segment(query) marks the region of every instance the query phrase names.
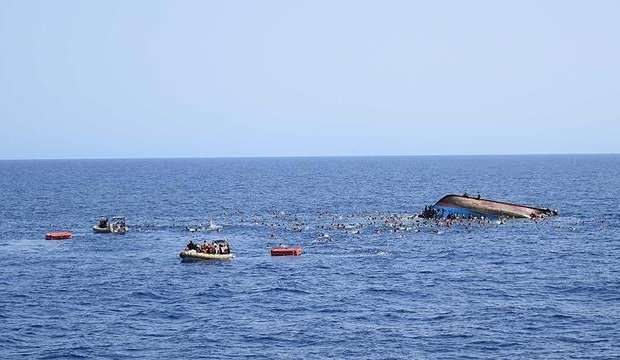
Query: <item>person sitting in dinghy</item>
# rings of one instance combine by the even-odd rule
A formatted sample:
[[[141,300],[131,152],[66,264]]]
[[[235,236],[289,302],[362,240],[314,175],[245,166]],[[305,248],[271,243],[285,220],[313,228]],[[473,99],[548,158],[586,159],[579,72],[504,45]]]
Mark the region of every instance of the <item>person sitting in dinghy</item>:
[[[199,246],[196,244],[195,244],[191,239],[188,244],[186,246],[186,250],[192,250],[199,251]]]

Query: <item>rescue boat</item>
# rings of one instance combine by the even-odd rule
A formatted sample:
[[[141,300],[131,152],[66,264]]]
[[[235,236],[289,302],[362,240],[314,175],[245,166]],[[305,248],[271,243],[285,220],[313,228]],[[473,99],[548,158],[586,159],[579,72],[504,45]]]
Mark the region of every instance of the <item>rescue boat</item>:
[[[111,233],[111,229],[108,227],[102,227],[98,225],[94,225],[93,228],[93,232],[96,233]]]
[[[106,233],[125,234],[128,230],[126,223],[126,218],[122,216],[114,216],[109,222],[107,217],[101,217],[97,224],[93,226],[93,231],[96,233]]]
[[[230,260],[234,258],[234,254],[231,253],[227,254],[211,254],[207,253],[199,252],[195,250],[185,250],[179,253],[180,258],[181,257],[182,261],[205,260]]]
[[[271,256],[300,256],[302,253],[302,248],[300,247],[286,247],[280,246],[282,247],[275,247],[270,250]]]
[[[50,232],[46,234],[45,239],[48,240],[59,240],[70,239],[72,238],[72,234],[71,232],[63,231],[59,231],[57,232]]]

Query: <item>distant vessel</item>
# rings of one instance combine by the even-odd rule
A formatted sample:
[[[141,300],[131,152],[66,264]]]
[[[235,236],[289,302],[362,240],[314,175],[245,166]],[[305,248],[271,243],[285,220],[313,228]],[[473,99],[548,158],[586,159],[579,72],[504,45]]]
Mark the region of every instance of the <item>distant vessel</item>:
[[[522,218],[540,218],[558,215],[558,211],[546,208],[540,208],[492,200],[484,199],[477,197],[472,197],[465,195],[455,195],[447,195],[425,210],[426,216],[423,212],[423,217],[446,217],[450,216],[469,217],[479,217],[484,216]]]
[[[208,231],[215,231],[217,232],[222,231],[223,227],[219,225],[216,225],[212,219],[211,219],[207,228],[205,229]]]
[[[92,226],[95,233],[108,233],[125,234],[128,230],[125,217],[119,216],[115,216],[109,221],[107,217],[101,217],[97,225]]]

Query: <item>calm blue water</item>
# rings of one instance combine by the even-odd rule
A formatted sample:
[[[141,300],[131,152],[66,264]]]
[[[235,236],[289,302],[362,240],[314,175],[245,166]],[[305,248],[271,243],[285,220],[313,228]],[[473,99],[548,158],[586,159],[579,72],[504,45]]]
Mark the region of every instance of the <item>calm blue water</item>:
[[[414,157],[358,158],[36,161],[0,161],[0,358],[137,358],[164,359],[184,357],[220,358],[417,358],[424,359],[477,358],[610,358],[620,356],[620,195],[620,156],[518,156],[510,157]],[[429,224],[410,224],[408,231],[391,232],[382,222],[389,214],[400,216],[416,213],[447,193],[464,193],[559,209],[562,216],[539,223],[517,220],[504,224],[461,226],[449,229]],[[228,263],[179,263],[178,252],[190,238],[202,239],[228,238],[238,258]],[[126,236],[94,235],[90,228],[101,214],[126,214],[131,231]],[[303,244],[306,253],[300,258],[270,258],[267,249],[280,243]],[[209,218],[225,227],[222,233],[188,233],[184,227],[208,223]],[[59,229],[72,230],[76,238],[65,241],[43,241],[45,232]],[[334,222],[357,226],[361,234],[352,234],[329,226]],[[319,239],[324,232],[332,238]]]

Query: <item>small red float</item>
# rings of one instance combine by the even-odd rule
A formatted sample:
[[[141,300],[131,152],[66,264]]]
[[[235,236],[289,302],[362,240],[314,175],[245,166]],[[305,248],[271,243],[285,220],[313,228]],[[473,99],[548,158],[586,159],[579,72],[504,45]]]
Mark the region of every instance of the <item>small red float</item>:
[[[276,247],[271,249],[271,256],[300,256],[302,253],[302,248],[300,247]]]
[[[72,232],[60,231],[58,232],[50,232],[46,234],[45,239],[48,240],[61,240],[68,239],[72,238]]]

